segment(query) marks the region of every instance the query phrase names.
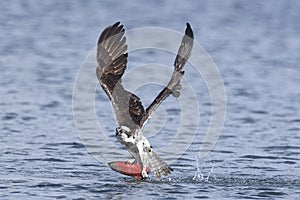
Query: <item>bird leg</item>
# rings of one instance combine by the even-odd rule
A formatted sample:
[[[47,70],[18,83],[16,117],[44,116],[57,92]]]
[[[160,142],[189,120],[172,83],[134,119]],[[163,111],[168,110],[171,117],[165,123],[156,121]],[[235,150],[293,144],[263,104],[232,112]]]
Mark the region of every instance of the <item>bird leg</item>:
[[[147,178],[148,176],[148,175],[146,171],[146,166],[143,165],[142,174],[142,178]]]
[[[133,158],[134,159],[128,159],[124,162],[131,164],[137,163],[135,162],[137,161]]]

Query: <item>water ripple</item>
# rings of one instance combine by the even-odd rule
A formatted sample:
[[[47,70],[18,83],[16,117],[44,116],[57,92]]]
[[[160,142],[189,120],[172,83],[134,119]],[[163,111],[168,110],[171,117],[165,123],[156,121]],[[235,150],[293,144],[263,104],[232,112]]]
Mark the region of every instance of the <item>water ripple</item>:
[[[0,199],[185,199],[203,198],[212,199],[299,199],[300,177],[300,158],[299,135],[300,125],[299,64],[300,5],[298,0],[269,2],[264,0],[260,1],[196,1],[190,2],[146,1],[141,5],[135,0],[114,6],[115,2],[107,1],[40,1],[38,4],[32,1],[13,0],[15,1],[1,1],[0,12],[1,43],[0,76]],[[72,115],[72,91],[77,71],[86,56],[93,47],[100,31],[107,25],[118,20],[125,24],[127,30],[138,27],[155,26],[170,28],[182,32],[186,21],[190,21],[195,33],[195,37],[205,48],[216,63],[225,83],[227,98],[227,113],[223,131],[213,150],[200,162],[196,162],[199,148],[203,143],[211,115],[210,92],[207,88],[204,80],[195,79],[196,72],[191,65],[187,66],[185,74],[199,99],[200,116],[200,125],[195,139],[186,152],[171,165],[175,169],[170,177],[165,177],[160,180],[156,179],[152,173],[147,181],[139,181],[112,171],[107,165],[95,159],[87,150],[75,130]],[[163,106],[169,117],[163,130],[150,138],[154,146],[166,144],[175,136],[182,120],[178,102],[171,97]],[[96,112],[107,133],[106,137],[115,142],[114,130],[116,126],[108,99],[99,84],[96,89]],[[174,57],[155,49],[150,49],[131,53],[128,68],[141,65],[146,62],[172,64]],[[145,88],[138,90],[146,106],[154,98],[151,89]],[[105,152],[97,151],[97,141],[95,141],[95,155],[109,157],[116,153],[109,149]],[[161,73],[154,73],[150,76],[160,76],[166,77]],[[141,73],[136,79],[144,79]],[[182,127],[188,132],[190,127]]]

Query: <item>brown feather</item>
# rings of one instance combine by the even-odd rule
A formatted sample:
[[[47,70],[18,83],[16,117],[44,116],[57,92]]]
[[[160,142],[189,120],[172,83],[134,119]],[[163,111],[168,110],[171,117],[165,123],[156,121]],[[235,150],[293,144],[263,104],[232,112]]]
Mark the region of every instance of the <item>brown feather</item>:
[[[115,109],[119,125],[127,126],[132,130],[139,129],[141,126],[141,121],[145,114],[144,108],[139,98],[135,95],[124,89],[122,82],[122,77],[126,69],[128,57],[125,33],[124,27],[118,22],[113,25],[106,28],[102,33],[99,38],[97,48],[97,58],[98,66],[96,72],[99,82],[101,86],[104,90],[112,102],[114,109]]]

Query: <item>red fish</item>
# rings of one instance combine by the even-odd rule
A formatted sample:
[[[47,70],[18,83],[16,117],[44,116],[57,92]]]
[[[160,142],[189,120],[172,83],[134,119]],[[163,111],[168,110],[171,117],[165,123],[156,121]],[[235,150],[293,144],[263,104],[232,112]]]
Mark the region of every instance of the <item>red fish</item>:
[[[132,176],[140,180],[142,179],[142,168],[139,164],[135,163],[133,164],[129,162],[117,161],[113,162],[108,163],[108,164],[112,170],[116,171],[125,175]],[[148,166],[145,171],[149,174],[151,170],[150,169]]]

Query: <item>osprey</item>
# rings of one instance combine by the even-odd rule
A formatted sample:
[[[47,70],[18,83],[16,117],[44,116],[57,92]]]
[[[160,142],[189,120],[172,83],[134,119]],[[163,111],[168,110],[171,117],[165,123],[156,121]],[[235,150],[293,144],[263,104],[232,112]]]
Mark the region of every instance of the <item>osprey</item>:
[[[174,64],[174,70],[170,80],[167,85],[158,95],[150,105],[145,109],[139,97],[125,89],[122,84],[122,78],[127,66],[128,54],[124,26],[118,22],[107,27],[100,35],[97,45],[97,59],[98,65],[96,71],[97,77],[101,86],[109,98],[114,108],[119,126],[116,129],[116,136],[119,142],[127,147],[129,152],[134,159],[130,162],[133,164],[139,164],[142,169],[141,178],[147,178],[148,176],[146,169],[150,166],[154,171],[156,177],[160,178],[162,173],[165,177],[174,170],[155,153],[149,141],[143,135],[142,131],[145,124],[151,115],[166,98],[171,94],[175,97],[179,97],[181,88],[180,81],[184,74],[183,68],[185,64],[190,56],[193,45],[193,32],[189,23],[186,24],[185,34],[182,39]]]

